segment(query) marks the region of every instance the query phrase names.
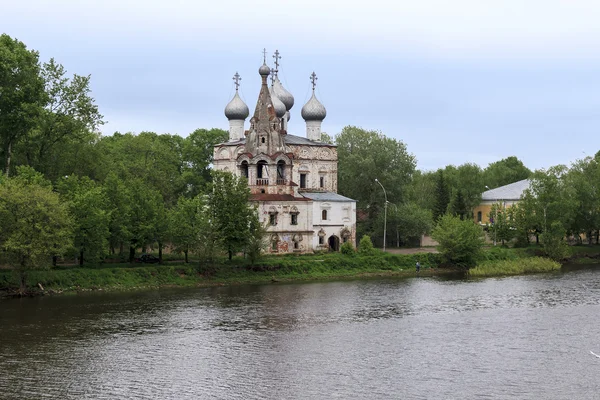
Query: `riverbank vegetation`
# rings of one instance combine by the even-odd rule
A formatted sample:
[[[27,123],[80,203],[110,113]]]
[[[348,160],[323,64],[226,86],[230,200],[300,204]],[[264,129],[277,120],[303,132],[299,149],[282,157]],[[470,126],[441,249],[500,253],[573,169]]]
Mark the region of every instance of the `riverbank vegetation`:
[[[514,275],[544,272],[550,272],[558,270],[561,268],[561,264],[548,258],[536,257],[529,258],[523,258],[507,260],[501,260],[487,261],[480,264],[473,268],[468,270],[468,276],[473,277],[482,277],[497,276]]]
[[[214,144],[228,140],[228,133],[220,129],[198,129],[184,136],[148,132],[101,135],[99,129],[105,121],[91,93],[90,75],[68,75],[65,68],[53,59],[42,62],[38,53],[4,33],[0,38],[0,93],[11,95],[0,96],[0,160],[4,173],[0,175],[0,264],[3,287],[13,288],[17,281],[22,292],[42,284],[63,287],[102,287],[97,280],[113,285],[117,275],[125,281],[121,285],[139,285],[145,275],[152,284],[165,273],[170,284],[181,284],[174,265],[141,267],[134,262],[140,252],[155,252],[160,264],[169,262],[162,251],[167,248],[181,260],[181,271],[195,283],[227,274],[249,278],[251,274],[301,274],[307,276],[410,270],[417,259],[380,253],[371,245],[388,248],[417,245],[423,234],[433,231],[440,244],[440,255],[421,261],[421,265],[469,269],[487,260],[490,253],[484,250],[482,226],[473,223],[473,208],[481,202],[481,194],[487,186],[492,188],[528,178],[533,182],[518,207],[492,209],[495,222],[487,230],[503,245],[526,249],[535,241],[537,254],[561,261],[576,247],[567,245],[567,238],[578,245],[598,243],[600,228],[600,152],[575,163],[532,172],[515,157],[509,157],[482,168],[474,164],[452,165],[433,171],[416,170],[416,159],[403,142],[378,132],[348,125],[332,138],[324,134],[324,139],[338,146],[338,191],[357,200],[357,238],[369,237],[356,253],[350,244],[343,246],[341,255],[294,257],[262,257],[264,230],[248,200],[247,182],[229,173],[215,173],[211,168]],[[131,263],[111,265],[113,258]],[[387,188],[387,196],[374,178]],[[79,277],[67,284],[67,276]]]

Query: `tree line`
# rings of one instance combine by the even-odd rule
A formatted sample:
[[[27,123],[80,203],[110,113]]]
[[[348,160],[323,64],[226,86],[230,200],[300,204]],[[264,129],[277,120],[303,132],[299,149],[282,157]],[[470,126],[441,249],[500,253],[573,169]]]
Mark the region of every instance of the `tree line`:
[[[207,261],[222,253],[230,256],[242,250],[254,258],[262,248],[260,232],[265,232],[247,201],[249,195],[247,185],[235,176],[211,171],[213,146],[228,139],[227,131],[219,129],[198,129],[186,136],[148,132],[101,135],[97,129],[105,122],[90,92],[90,76],[68,75],[64,67],[55,61],[40,62],[38,53],[6,34],[0,37],[0,156],[4,173],[0,179],[0,243],[3,260],[22,266],[43,265],[60,256],[77,257],[79,262],[102,260],[105,256],[121,255],[132,261],[137,250],[153,246],[160,254],[167,243],[188,258],[189,252]],[[377,246],[383,245],[384,210],[387,204],[387,247],[416,244],[422,234],[431,232],[443,216],[449,215],[464,220],[472,220],[473,208],[480,203],[482,191],[528,178],[533,181],[519,208],[493,209],[495,223],[490,228],[500,240],[524,243],[533,235],[549,245],[570,234],[598,242],[600,199],[599,155],[580,160],[569,168],[563,166],[532,172],[515,157],[509,157],[482,168],[471,163],[428,171],[417,171],[415,157],[401,140],[391,138],[378,131],[348,126],[332,138],[324,135],[323,139],[338,146],[338,192],[357,201],[358,217],[358,238],[369,234]],[[375,178],[385,186],[385,195]]]

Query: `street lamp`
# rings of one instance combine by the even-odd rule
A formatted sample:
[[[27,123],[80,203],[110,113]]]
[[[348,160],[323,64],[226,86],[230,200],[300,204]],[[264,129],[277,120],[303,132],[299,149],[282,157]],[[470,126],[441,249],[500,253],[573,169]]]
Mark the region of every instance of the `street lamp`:
[[[384,226],[383,247],[383,251],[385,252],[386,243],[387,217],[387,203],[388,203],[387,199],[387,195],[384,187],[381,183],[377,178],[375,178],[375,182],[376,182],[382,187],[384,194],[385,199],[384,210]]]

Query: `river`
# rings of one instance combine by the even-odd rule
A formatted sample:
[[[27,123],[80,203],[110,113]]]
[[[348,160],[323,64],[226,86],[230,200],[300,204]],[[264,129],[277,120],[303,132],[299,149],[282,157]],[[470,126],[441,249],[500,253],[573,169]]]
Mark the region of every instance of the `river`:
[[[6,300],[0,301],[0,399],[595,399],[600,398],[600,359],[589,352],[600,354],[600,268],[580,267],[558,273],[474,280],[427,277],[404,279],[379,279],[330,282],[164,290],[122,293],[100,293]]]

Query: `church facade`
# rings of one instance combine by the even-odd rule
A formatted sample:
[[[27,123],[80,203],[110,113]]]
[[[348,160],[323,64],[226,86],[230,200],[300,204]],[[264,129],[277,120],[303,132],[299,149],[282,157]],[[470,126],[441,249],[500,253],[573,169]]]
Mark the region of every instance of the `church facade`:
[[[266,56],[259,70],[261,86],[254,113],[249,122],[249,129],[245,130],[246,120],[250,114],[248,108],[239,95],[239,74],[234,75],[236,93],[225,109],[225,115],[229,121],[229,140],[214,147],[214,168],[247,178],[252,201],[256,202],[261,222],[266,225],[269,237],[268,251],[272,253],[302,253],[323,250],[337,251],[342,243],[349,242],[354,245],[356,240],[356,202],[337,193],[337,146],[321,141],[321,124],[326,116],[326,109],[315,96],[316,74],[311,75],[313,89],[311,99],[302,107],[301,114],[306,123],[306,137],[293,135],[287,132],[290,111],[294,104],[294,98],[283,86],[278,78],[279,54],[276,50],[274,70],[266,66]],[[271,86],[267,84],[271,75]]]

